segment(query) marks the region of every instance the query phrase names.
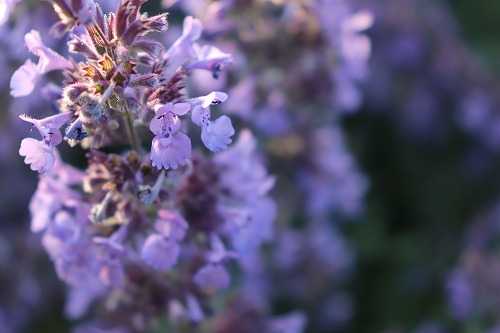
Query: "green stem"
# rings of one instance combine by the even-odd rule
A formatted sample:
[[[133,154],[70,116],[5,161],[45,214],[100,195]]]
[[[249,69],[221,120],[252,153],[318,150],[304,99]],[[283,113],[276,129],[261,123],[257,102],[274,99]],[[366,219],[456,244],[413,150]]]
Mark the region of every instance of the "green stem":
[[[135,129],[132,118],[127,106],[125,104],[124,108],[125,112],[124,113],[125,122],[127,130],[127,135],[130,143],[133,149],[139,153],[141,152],[141,148],[140,141],[136,132]]]

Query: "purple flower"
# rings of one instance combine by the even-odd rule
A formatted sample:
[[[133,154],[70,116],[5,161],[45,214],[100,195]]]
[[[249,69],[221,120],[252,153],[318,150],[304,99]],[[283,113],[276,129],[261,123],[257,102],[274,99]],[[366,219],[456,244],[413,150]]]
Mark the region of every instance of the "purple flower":
[[[57,145],[62,142],[62,135],[59,129],[70,120],[71,116],[69,113],[61,113],[41,119],[40,120],[32,118],[26,115],[21,115],[19,118],[34,125],[37,129],[42,137],[44,142],[48,145],[53,147]]]
[[[240,253],[244,255],[252,252],[265,242],[271,240],[273,235],[273,223],[276,217],[277,209],[275,202],[267,197],[256,201],[249,206],[248,222],[235,231],[232,235],[232,241],[234,246]]]
[[[10,83],[11,95],[14,97],[20,97],[29,95],[33,90],[40,77],[40,74],[36,65],[32,61],[28,59],[19,69],[15,71],[11,79]]]
[[[275,179],[267,173],[267,170],[260,157],[257,153],[257,144],[256,139],[249,130],[242,130],[237,141],[229,150],[219,153],[216,157],[216,162],[226,168],[221,178],[221,182],[225,188],[231,189],[232,194],[242,200],[251,201],[255,201],[266,195],[274,185]]]
[[[187,314],[190,319],[195,322],[199,322],[203,320],[205,316],[197,298],[194,296],[190,294],[189,293],[186,300],[187,310]]]
[[[207,254],[207,260],[212,263],[220,263],[228,259],[238,259],[238,254],[234,251],[228,251],[220,238],[212,234],[211,241],[211,246],[212,250]]]
[[[196,54],[194,50],[194,44],[200,37],[203,29],[201,21],[190,16],[187,16],[184,20],[182,35],[178,38],[166,52],[165,57],[169,61],[169,65],[163,73],[163,75],[166,79],[170,79],[174,75],[178,68],[196,58]]]
[[[471,314],[475,306],[474,298],[475,298],[473,287],[466,273],[458,270],[452,274],[447,282],[447,289],[448,297],[452,313],[455,318],[463,320],[464,319]]]
[[[365,78],[368,72],[368,62],[371,52],[371,43],[369,38],[362,33],[373,25],[373,15],[369,12],[363,10],[354,14],[347,1],[334,1],[322,0],[316,2],[315,6],[319,21],[326,36],[334,51],[339,64],[331,72],[332,81],[335,83],[335,90],[333,103],[343,110],[351,111],[357,108],[361,101],[361,94],[357,85],[358,81]]]
[[[82,181],[82,172],[63,164],[59,159],[56,159],[55,165],[51,172],[46,174],[40,178],[37,189],[32,198],[30,204],[30,212],[32,217],[31,224],[31,228],[32,232],[39,232],[44,230],[52,223],[52,219],[55,213],[70,202],[78,202],[80,199],[77,193],[69,189],[70,186]],[[78,205],[83,208],[85,205]]]
[[[150,156],[153,166],[159,169],[175,169],[180,166],[187,164],[191,156],[191,141],[189,137],[183,133],[180,132],[173,134],[169,138],[155,136],[152,141],[151,156]]]
[[[183,240],[185,236],[188,229],[188,224],[182,216],[175,212],[168,210],[163,209],[158,212],[158,218],[155,224],[155,230],[159,233],[166,237],[174,240],[179,241]]]
[[[26,138],[22,140],[19,151],[19,153],[21,156],[25,157],[24,162],[30,165],[31,170],[36,171],[40,173],[44,173],[50,170],[54,165],[56,157],[55,155],[54,148],[49,146],[45,143],[32,138]]]
[[[39,57],[39,60],[36,66],[29,60],[24,63],[13,75],[11,79],[11,95],[15,97],[27,96],[32,92],[37,82],[41,76],[50,71],[70,68],[74,67],[72,63],[51,49],[44,45],[41,39],[40,32],[33,30],[25,35],[25,43],[30,52]]]
[[[214,152],[219,152],[225,150],[232,141],[232,136],[234,135],[235,131],[230,118],[225,115],[222,115],[213,122],[209,122],[207,125],[202,127],[201,137],[204,144],[208,149]]]
[[[201,69],[211,71],[214,78],[218,78],[219,74],[223,67],[230,63],[232,58],[230,54],[223,52],[216,47],[209,45],[201,46],[195,45],[194,48],[195,56],[195,60],[191,62],[187,68],[190,69]]]
[[[368,183],[365,177],[361,173],[355,161],[347,149],[342,133],[339,128],[335,127],[328,128],[326,127],[317,129],[312,137],[313,146],[310,159],[315,168],[304,169],[300,179],[305,191],[308,195],[307,206],[308,212],[311,216],[318,217],[324,216],[332,210],[347,216],[353,216],[359,213],[363,207],[363,199],[368,187]]]
[[[341,50],[346,63],[349,67],[351,72],[356,79],[361,79],[366,75],[368,62],[371,52],[371,43],[369,38],[362,33],[373,25],[374,17],[369,11],[361,11],[352,15],[342,23],[342,27]]]
[[[210,293],[214,292],[220,289],[224,289],[228,287],[230,283],[230,278],[229,274],[223,266],[219,264],[213,264],[211,263],[204,266],[198,270],[193,279],[196,284],[202,289]]]
[[[142,259],[149,265],[158,270],[166,270],[172,268],[176,264],[180,252],[180,248],[178,244],[175,240],[169,239],[159,234],[153,234],[148,236],[142,247],[141,254]]]
[[[231,138],[235,132],[230,118],[224,115],[218,118],[214,121],[211,121],[210,106],[213,105],[217,105],[227,100],[227,94],[220,92],[213,92],[207,95],[197,98],[193,100],[192,121],[202,129],[201,137],[204,144],[208,149],[214,152],[219,152],[226,149],[228,145],[232,142]]]
[[[223,92],[215,91],[216,92],[212,92],[207,95],[196,98],[195,100],[198,101],[203,109],[207,109],[211,106],[215,105],[219,105],[227,100],[228,96],[227,94]]]
[[[155,115],[151,121],[150,125],[150,129],[155,135],[160,136],[166,136],[173,133],[177,132],[180,128],[181,125],[179,116],[183,116],[189,112],[191,107],[189,103],[169,103],[165,105],[156,106]]]
[[[236,114],[240,116],[245,119],[249,119],[256,104],[256,100],[255,91],[256,85],[255,78],[248,78],[244,79],[237,84],[229,91],[230,99],[225,103],[224,108],[226,112]]]
[[[76,319],[82,317],[95,299],[102,294],[102,290],[91,290],[84,288],[73,287],[70,290],[66,300],[65,309],[65,313],[68,317],[72,319]]]
[[[39,61],[37,65],[39,72],[42,74],[55,70],[60,70],[74,67],[72,63],[56,52],[49,48],[44,45],[39,32],[35,30],[31,30],[30,32],[25,35],[25,43],[29,51],[35,55],[39,57]]]
[[[217,155],[216,163],[226,171],[221,174],[221,183],[233,196],[242,202],[238,205],[223,205],[219,208],[227,223],[227,228],[234,246],[239,253],[244,255],[253,252],[264,242],[270,239],[273,233],[273,222],[276,216],[276,203],[266,195],[274,184],[274,178],[269,176],[262,162],[256,152],[256,140],[249,131],[242,131],[237,143],[230,149]]]
[[[195,52],[193,49],[193,45],[201,36],[203,28],[201,21],[190,16],[189,16],[184,19],[182,35],[175,41],[169,49],[166,54],[167,58],[171,58],[175,56],[182,55],[191,57],[195,57]]]
[[[189,103],[180,103],[174,104],[170,103],[166,105],[157,107],[155,115],[150,124],[150,130],[156,135],[153,139],[150,157],[154,166],[160,169],[174,169],[187,163],[191,156],[191,141],[189,137],[180,131],[181,124],[179,116],[185,115],[190,109]]]
[[[38,130],[44,141],[39,141],[32,138],[26,138],[22,140],[19,152],[20,155],[25,157],[25,163],[30,164],[32,170],[44,173],[51,169],[55,162],[56,157],[54,147],[62,141],[62,136],[59,130],[59,128],[67,122],[70,116],[67,114],[59,114],[39,120],[31,118],[25,115],[21,115],[20,118],[25,121],[32,123]]]

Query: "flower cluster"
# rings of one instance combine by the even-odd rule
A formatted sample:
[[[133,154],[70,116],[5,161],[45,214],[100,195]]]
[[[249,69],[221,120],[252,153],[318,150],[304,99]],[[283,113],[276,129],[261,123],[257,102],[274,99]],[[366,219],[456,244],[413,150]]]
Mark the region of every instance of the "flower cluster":
[[[264,309],[275,300],[291,299],[295,303],[306,304],[311,328],[318,331],[341,327],[350,321],[353,311],[353,303],[348,294],[341,289],[351,270],[354,255],[341,232],[332,226],[361,214],[368,182],[351,153],[340,123],[341,118],[357,111],[363,101],[360,85],[367,77],[371,44],[364,32],[372,25],[373,17],[368,11],[355,9],[349,1],[187,1],[178,1],[181,8],[191,14],[201,17],[206,27],[203,37],[236,52],[231,70],[221,76],[221,86],[229,86],[231,98],[222,107],[226,112],[252,124],[270,158],[270,167],[278,177],[276,190],[280,195],[278,220],[282,223],[277,227],[273,253],[266,263],[249,257],[244,263],[244,287],[240,294],[260,309]],[[194,76],[193,81],[200,91],[206,90],[207,76]],[[316,289],[303,289],[314,276]]]
[[[42,243],[54,263],[58,276],[71,287],[65,312],[73,318],[83,315],[94,301],[106,300],[106,313],[121,325],[136,331],[144,331],[152,324],[151,320],[166,312],[178,318],[174,323],[200,322],[210,313],[210,298],[232,284],[228,267],[258,253],[261,244],[272,237],[276,206],[268,194],[275,181],[268,173],[258,152],[258,145],[249,130],[242,131],[236,144],[230,147],[235,130],[228,115],[214,116],[215,107],[229,99],[227,94],[216,90],[200,97],[187,97],[185,88],[186,80],[194,71],[208,71],[215,78],[233,58],[214,46],[197,44],[202,32],[202,22],[192,17],[185,18],[181,36],[168,48],[150,36],[167,30],[167,14],[151,16],[140,12],[145,0],[121,0],[115,12],[105,14],[95,1],[52,0],[52,4],[60,20],[51,29],[56,34],[69,36],[68,48],[75,57],[69,58],[44,45],[40,33],[34,30],[26,34],[25,43],[29,51],[38,58],[36,63],[28,59],[13,75],[11,81],[11,95],[18,97],[30,95],[48,72],[61,71],[63,77],[62,86],[54,86],[59,113],[43,118],[24,114],[19,117],[34,127],[42,139],[24,138],[18,151],[32,169],[40,173],[38,187],[31,201],[32,231],[43,234]],[[87,150],[86,170],[81,170],[64,163],[56,147],[64,141]],[[208,157],[193,148],[190,133],[198,129],[201,143],[215,155]],[[145,152],[144,137],[151,141],[150,152]]]
[[[496,319],[499,309],[498,296],[500,292],[500,285],[498,281],[498,274],[500,267],[500,262],[495,248],[498,241],[499,231],[498,217],[500,211],[497,205],[474,220],[465,240],[464,249],[461,254],[459,263],[448,276],[447,285],[448,301],[452,315],[456,319],[463,322],[474,319],[480,319],[481,322],[492,324],[482,327],[483,330],[499,327],[500,323]]]
[[[203,48],[195,43],[201,32],[201,23],[192,17],[185,18],[183,34],[168,50],[164,51],[162,45],[144,35],[157,31],[164,31],[167,27],[166,15],[148,17],[139,12],[142,1],[137,2],[129,1],[122,2],[115,15],[104,15],[97,4],[87,8],[73,4],[74,8],[63,2],[53,2],[62,17],[56,28],[62,24],[74,26],[69,45],[70,52],[83,56],[84,61],[69,60],[44,45],[38,32],[33,30],[25,36],[26,47],[39,58],[36,65],[29,59],[13,74],[11,81],[11,94],[16,97],[27,95],[31,93],[40,77],[52,70],[64,70],[64,85],[61,89],[59,105],[62,114],[39,120],[25,117],[21,119],[34,123],[43,140],[24,139],[20,152],[35,171],[46,172],[54,165],[53,148],[62,141],[60,128],[68,123],[64,138],[72,144],[82,143],[84,147],[99,148],[106,144],[119,143],[118,128],[126,128],[132,143],[139,149],[134,127],[137,122],[148,125],[155,136],[152,143],[151,160],[158,169],[174,169],[187,163],[191,153],[191,143],[189,138],[181,132],[182,119],[191,111],[193,122],[202,128],[202,140],[211,151],[220,151],[226,148],[234,134],[234,129],[229,118],[224,115],[212,122],[210,107],[224,101],[228,97],[224,93],[215,92],[203,97],[188,99],[184,97],[182,91],[183,79],[194,69],[220,70],[222,64],[230,61],[230,56],[213,47],[211,52],[199,54],[195,51]],[[80,22],[86,22],[83,29]],[[84,18],[77,16],[86,14]]]
[[[367,99],[370,109],[378,112],[390,110],[388,116],[395,119],[404,134],[420,140],[440,140],[446,136],[451,127],[459,127],[465,132],[478,139],[485,147],[497,149],[499,142],[498,132],[499,118],[494,111],[499,102],[496,96],[497,86],[496,79],[465,43],[457,28],[457,22],[446,5],[435,3],[423,6],[414,0],[394,0],[374,1],[368,1],[377,17],[373,30],[373,38],[377,41],[373,50],[373,73],[367,83]]]

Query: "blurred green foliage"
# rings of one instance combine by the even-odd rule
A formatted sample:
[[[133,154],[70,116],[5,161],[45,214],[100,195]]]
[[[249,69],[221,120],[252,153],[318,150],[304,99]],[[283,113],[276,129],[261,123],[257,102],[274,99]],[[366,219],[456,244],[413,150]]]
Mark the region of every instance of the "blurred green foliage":
[[[355,297],[356,314],[349,332],[380,332],[389,328],[397,332],[409,332],[421,323],[431,320],[444,323],[456,333],[485,332],[478,323],[471,323],[465,326],[453,321],[449,315],[445,292],[446,276],[458,261],[465,232],[475,214],[486,208],[498,198],[500,193],[500,180],[497,173],[500,168],[500,158],[497,154],[484,161],[481,170],[472,175],[464,172],[464,163],[476,143],[457,129],[450,129],[449,135],[438,143],[417,142],[406,135],[397,123],[380,114],[362,112],[345,121],[354,152],[371,182],[366,215],[362,221],[345,226],[345,230],[358,253],[355,277],[351,282],[351,291]],[[500,23],[500,1],[484,0],[449,0],[450,6],[456,14],[460,30],[468,44],[491,70],[500,73],[500,44],[499,39]]]

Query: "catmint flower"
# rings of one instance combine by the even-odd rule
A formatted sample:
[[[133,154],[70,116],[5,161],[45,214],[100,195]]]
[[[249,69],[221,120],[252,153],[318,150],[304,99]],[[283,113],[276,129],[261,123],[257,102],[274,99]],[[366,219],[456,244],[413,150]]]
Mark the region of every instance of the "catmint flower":
[[[32,92],[37,82],[42,75],[51,71],[72,68],[73,64],[69,61],[51,49],[45,46],[43,43],[39,32],[34,29],[25,35],[25,43],[29,51],[40,58],[36,66],[29,60],[18,69],[12,76],[10,85],[11,87],[11,95],[15,97],[27,96]]]
[[[182,35],[173,43],[166,53],[166,57],[169,58],[179,57],[180,56],[187,57],[186,60],[190,58],[195,57],[196,54],[193,48],[193,44],[200,38],[203,28],[201,21],[195,18],[189,16],[184,19]]]
[[[22,140],[19,151],[19,154],[25,158],[24,160],[26,164],[29,164],[31,169],[40,173],[44,173],[50,170],[53,166],[56,158],[53,148],[41,141],[36,140],[32,138],[26,138]]]
[[[204,144],[208,149],[214,152],[219,152],[226,149],[228,145],[232,142],[232,136],[234,135],[235,131],[230,118],[224,115],[219,117],[215,121],[211,121],[210,106],[219,104],[227,100],[227,94],[220,92],[213,92],[209,94],[198,98],[193,101],[194,107],[192,113],[192,121],[202,129],[201,137]]]
[[[96,10],[96,3],[92,0],[79,0],[75,1],[61,0],[53,0],[52,3],[54,10],[59,17],[60,21],[58,22],[52,27],[51,32],[59,36],[71,29],[75,29],[79,25],[88,23],[92,18]]]
[[[198,322],[202,321],[205,317],[205,316],[198,300],[195,296],[189,294],[186,301],[187,303],[187,314],[190,319],[194,322]]]
[[[151,153],[151,159],[154,166],[160,169],[174,169],[187,163],[191,156],[191,141],[189,137],[180,131],[181,124],[179,116],[185,115],[190,109],[189,103],[180,103],[174,104],[170,103],[163,106],[157,106],[155,115],[150,124],[150,129],[155,135],[152,142]]]
[[[223,52],[216,47],[209,45],[202,46],[196,45],[194,47],[195,56],[195,60],[190,63],[187,67],[189,69],[202,69],[210,71],[215,79],[219,78],[219,74],[224,67],[232,61],[231,55]]]
[[[25,35],[25,43],[29,51],[38,57],[39,57],[39,61],[37,65],[39,70],[43,74],[55,70],[59,70],[63,69],[72,68],[73,64],[62,56],[56,52],[49,48],[44,45],[39,32],[37,30],[33,30]]]
[[[160,210],[158,213],[158,218],[155,224],[155,230],[159,233],[168,238],[172,239],[176,241],[182,241],[184,238],[188,229],[188,224],[186,220],[179,214],[175,212],[168,210]]]
[[[168,136],[168,135],[178,131],[180,128],[180,116],[184,116],[189,112],[191,107],[189,103],[169,103],[166,105],[161,105],[157,106],[155,111],[155,115],[150,124],[150,129],[155,135],[160,136]]]
[[[60,128],[64,125],[70,120],[71,116],[69,113],[61,113],[38,120],[30,117],[26,115],[21,115],[19,118],[34,125],[37,129],[45,142],[50,146],[55,146],[62,142],[62,137]]]
[[[33,91],[36,84],[39,79],[40,75],[36,64],[34,64],[29,58],[19,69],[14,72],[11,78],[10,84],[11,94],[14,97],[20,97],[29,95]]]
[[[169,61],[169,65],[163,72],[163,76],[166,80],[172,78],[178,68],[196,58],[196,54],[194,48],[194,44],[201,36],[203,28],[201,21],[190,16],[189,16],[184,19],[182,35],[177,39],[167,51],[164,56]]]
[[[69,120],[69,114],[59,114],[39,120],[31,118],[25,115],[21,115],[20,118],[25,121],[32,123],[38,130],[44,141],[39,141],[32,138],[26,138],[22,140],[19,152],[20,155],[25,157],[25,163],[30,164],[32,170],[44,173],[50,170],[54,165],[56,158],[54,148],[57,145],[62,141],[62,136],[59,129],[62,126]]]
[[[230,278],[229,274],[224,267],[220,264],[215,264],[209,263],[198,270],[193,279],[196,284],[202,289],[209,292],[214,292],[220,289],[225,289],[229,286],[230,282]]]
[[[227,147],[232,141],[231,137],[234,135],[235,131],[232,125],[230,118],[224,115],[215,120],[214,122],[209,122],[206,126],[202,127],[202,131],[201,136],[203,142],[207,148],[214,152],[218,152],[226,149]]]
[[[60,19],[53,31],[67,33],[69,52],[76,54],[78,61],[69,60],[43,45],[39,33],[33,31],[26,35],[26,43],[30,51],[40,58],[38,63],[27,62],[25,70],[32,70],[31,79],[23,81],[21,70],[14,74],[13,89],[19,96],[31,92],[46,71],[64,69],[64,79],[53,95],[59,114],[41,120],[24,116],[20,118],[32,124],[42,136],[40,141],[30,138],[23,140],[20,151],[32,168],[43,173],[31,202],[32,230],[41,234],[42,243],[60,277],[70,288],[65,313],[72,318],[83,316],[94,302],[102,304],[104,310],[118,313],[125,320],[119,324],[134,331],[144,331],[159,313],[164,313],[166,305],[175,304],[185,312],[183,320],[199,322],[211,313],[210,299],[216,291],[230,287],[231,277],[227,262],[249,266],[249,257],[258,258],[259,245],[272,238],[275,203],[268,194],[274,183],[256,152],[257,144],[245,134],[235,147],[230,147],[235,131],[228,115],[211,115],[211,108],[227,100],[227,94],[217,91],[195,98],[189,96],[185,85],[196,70],[209,71],[215,76],[231,61],[231,56],[213,46],[201,46],[196,43],[202,32],[201,22],[191,17],[186,18],[182,35],[170,48],[148,37],[149,33],[167,30],[167,15],[149,16],[141,11],[145,0],[121,0],[114,13],[104,14],[99,4],[92,0],[51,0]],[[80,171],[65,165],[59,157],[56,148],[64,139],[71,145],[79,145],[87,152],[86,169]],[[214,155],[193,150],[190,136],[193,124],[201,128],[201,141]],[[152,133],[151,148],[146,152],[144,139],[147,128]],[[129,307],[129,299],[137,303]]]
[[[151,150],[151,159],[153,166],[159,169],[174,169],[187,163],[191,155],[191,141],[189,137],[183,133],[178,132],[166,137],[160,137],[156,136],[153,138]]]
[[[238,254],[234,251],[225,249],[226,247],[220,238],[212,234],[211,241],[211,246],[212,250],[207,254],[207,260],[212,263],[220,263],[228,259],[238,259]]]
[[[81,182],[83,178],[83,173],[64,164],[61,161],[56,155],[55,165],[51,173],[46,174],[40,178],[37,189],[30,202],[30,211],[32,216],[31,225],[31,230],[36,233],[45,230],[52,222],[52,217],[64,206],[64,202],[76,202],[80,199],[76,192],[70,190],[69,186],[75,185]]]
[[[271,239],[273,234],[273,222],[276,215],[276,203],[266,196],[274,184],[274,178],[269,176],[262,162],[256,153],[256,142],[254,136],[248,131],[243,131],[234,146],[216,156],[216,163],[226,171],[221,176],[221,184],[230,191],[233,197],[239,199],[243,204],[235,207],[222,205],[219,209],[229,222],[226,227],[230,230],[230,237],[235,250],[242,255],[246,255],[256,250],[262,243]],[[238,215],[242,215],[244,219],[234,218],[234,208],[238,211]]]
[[[179,243],[183,240],[186,234],[188,227],[187,223],[182,216],[175,212],[164,210],[160,210],[158,213],[158,218],[154,226],[158,233],[153,234],[148,237],[144,243],[141,254],[146,263],[158,270],[167,270],[176,264],[180,251],[180,247]]]
[[[146,263],[158,270],[166,270],[172,268],[177,262],[180,251],[180,247],[176,241],[159,234],[151,234],[145,241],[142,247],[141,256]]]

